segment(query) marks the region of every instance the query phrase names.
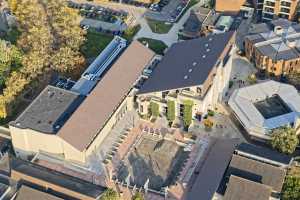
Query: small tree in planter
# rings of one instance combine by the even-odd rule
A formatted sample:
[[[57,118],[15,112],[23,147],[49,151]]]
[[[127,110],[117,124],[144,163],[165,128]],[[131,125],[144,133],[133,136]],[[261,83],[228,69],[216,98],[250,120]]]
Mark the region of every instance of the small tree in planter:
[[[167,104],[167,118],[169,122],[170,127],[171,127],[173,122],[175,119],[175,102],[173,101],[168,101]]]
[[[212,128],[214,123],[213,122],[213,121],[208,118],[203,121],[205,128],[205,130],[210,131],[211,131]]]
[[[192,113],[193,101],[189,100],[187,100],[184,102],[183,121],[185,130],[187,131],[192,122]]]
[[[159,105],[158,104],[154,102],[150,102],[150,108],[151,116],[156,119],[159,115]]]
[[[216,113],[212,110],[208,110],[208,114],[207,112],[208,116],[209,116],[213,117],[215,114]]]

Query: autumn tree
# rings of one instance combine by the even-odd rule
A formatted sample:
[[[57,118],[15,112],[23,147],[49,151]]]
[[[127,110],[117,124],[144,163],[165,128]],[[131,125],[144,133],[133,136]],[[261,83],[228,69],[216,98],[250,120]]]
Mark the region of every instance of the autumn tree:
[[[290,127],[280,127],[282,128],[275,129],[272,133],[271,140],[271,144],[273,148],[283,153],[292,154],[295,150],[299,142],[299,140],[294,129]]]

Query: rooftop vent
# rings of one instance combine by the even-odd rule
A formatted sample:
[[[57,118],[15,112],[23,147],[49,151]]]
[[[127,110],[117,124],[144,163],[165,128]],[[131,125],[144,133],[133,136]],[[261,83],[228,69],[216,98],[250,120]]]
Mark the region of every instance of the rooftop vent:
[[[188,76],[186,75],[185,74],[184,79],[188,79]]]
[[[191,69],[190,69],[188,70],[190,74],[193,70]]]
[[[210,44],[205,44],[205,47],[208,47],[209,45]]]
[[[209,37],[209,41],[212,41],[214,39],[210,38]]]
[[[277,35],[282,35],[284,31],[284,29],[280,26],[275,26],[274,29],[274,33]]]
[[[193,66],[196,66],[197,64],[197,62],[193,62]]]
[[[209,48],[205,50],[208,52],[211,50]]]
[[[202,58],[206,58],[206,55],[203,55]]]

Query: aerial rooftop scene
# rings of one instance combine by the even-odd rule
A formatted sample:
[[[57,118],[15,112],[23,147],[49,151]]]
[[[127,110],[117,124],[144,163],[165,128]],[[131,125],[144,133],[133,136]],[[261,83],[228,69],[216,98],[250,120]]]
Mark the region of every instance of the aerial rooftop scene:
[[[300,200],[300,0],[0,0],[0,199],[9,200]]]

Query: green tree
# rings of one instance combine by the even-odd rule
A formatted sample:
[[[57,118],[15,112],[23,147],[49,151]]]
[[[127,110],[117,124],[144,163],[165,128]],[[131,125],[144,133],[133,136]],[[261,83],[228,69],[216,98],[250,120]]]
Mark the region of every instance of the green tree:
[[[295,150],[299,142],[299,140],[294,129],[290,127],[280,127],[282,128],[275,129],[272,133],[271,139],[271,143],[272,147],[280,152],[288,154],[292,154]]]
[[[22,63],[22,54],[20,50],[15,46],[3,40],[0,40],[0,85],[3,85],[6,79],[12,71],[16,70],[21,67]]]
[[[185,100],[187,101],[184,101],[184,106],[183,117],[184,127],[187,128],[191,125],[192,121],[192,115],[193,101],[189,100]]]
[[[100,198],[100,200],[118,200],[120,199],[118,193],[114,190],[110,188],[106,190]]]
[[[175,102],[173,101],[168,101],[167,104],[167,118],[169,122],[173,122],[175,119]]]
[[[282,194],[283,192],[282,199],[285,200],[293,200],[300,199],[300,178],[298,177],[291,176],[287,176],[285,180],[285,182],[283,186],[283,189]]]
[[[159,116],[159,105],[158,104],[154,102],[150,102],[150,111],[152,116],[156,118]]]
[[[132,197],[132,200],[144,200],[144,197],[142,193],[138,192]]]

